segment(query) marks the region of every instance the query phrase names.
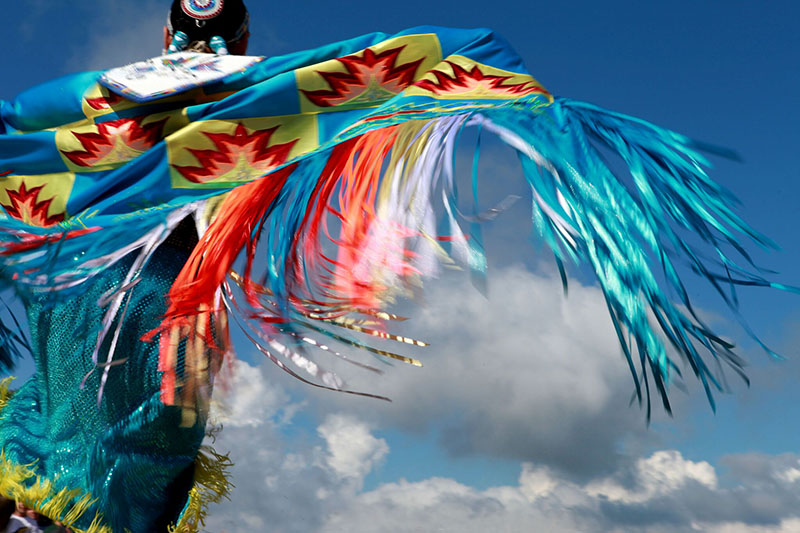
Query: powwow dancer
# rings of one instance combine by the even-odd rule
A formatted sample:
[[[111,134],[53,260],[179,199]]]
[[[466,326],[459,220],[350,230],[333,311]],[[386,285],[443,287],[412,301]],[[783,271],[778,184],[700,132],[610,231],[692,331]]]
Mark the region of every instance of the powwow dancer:
[[[152,255],[145,265],[132,254],[92,277],[74,293],[62,298],[46,291],[23,293],[32,334],[31,345],[38,372],[3,408],[0,423],[0,445],[2,452],[1,490],[78,530],[152,532],[180,524],[179,530],[196,530],[203,490],[215,498],[227,489],[221,470],[226,461],[209,450],[197,457],[205,432],[205,411],[193,404],[187,409],[161,402],[157,344],[142,342],[141,338],[157,326],[166,309],[164,296],[197,242],[197,233],[190,215],[156,241],[149,244]],[[174,41],[188,35],[187,45],[204,52],[205,42],[215,43],[217,53],[246,53],[248,14],[242,1],[211,2],[197,8],[197,2],[175,0],[170,11],[164,34]],[[42,200],[29,177],[18,178],[15,172],[1,183],[9,201],[3,204],[6,213],[38,227],[54,227],[65,215],[48,215],[52,202],[26,204],[31,194]],[[101,147],[91,164],[74,156],[72,160],[89,168],[112,155]],[[113,372],[100,361],[109,351],[116,351],[119,364]],[[63,186],[63,175],[40,187],[44,195]],[[101,113],[110,100],[101,95],[95,101]],[[97,402],[101,385],[110,392]],[[42,476],[42,483],[32,485],[33,475]],[[119,120],[122,129],[136,121]],[[4,120],[0,128],[17,129]],[[136,143],[136,131],[125,140]],[[222,336],[214,340],[221,347],[226,339]],[[193,349],[183,346],[181,355]],[[203,386],[210,390],[210,379]]]
[[[669,409],[666,386],[675,366],[664,346],[679,352],[710,393],[720,385],[705,361],[710,357],[741,371],[737,355],[694,312],[675,264],[684,262],[715,286],[731,305],[730,288],[737,285],[778,286],[738,265],[726,251],[729,245],[746,256],[741,239],[769,244],[731,210],[732,196],[706,176],[700,146],[685,137],[637,119],[553,95],[531,76],[508,44],[490,31],[418,27],[391,36],[377,33],[264,61],[215,83],[139,103],[100,86],[97,73],[78,74],[30,90],[0,108],[0,189],[4,215],[0,220],[0,273],[26,304],[37,374],[0,407],[1,491],[78,530],[160,531],[172,524],[189,531],[202,519],[200,501],[224,492],[223,458],[198,451],[204,435],[207,398],[225,356],[228,316],[235,320],[263,353],[291,375],[317,386],[352,393],[337,375],[324,369],[324,358],[340,355],[332,344],[419,364],[355,336],[358,332],[409,344],[423,343],[391,334],[389,306],[446,261],[482,274],[486,269],[479,224],[492,213],[463,214],[453,172],[454,150],[462,130],[473,126],[516,149],[531,193],[534,225],[564,274],[564,262],[587,263],[596,273],[641,399],[649,404],[651,386]],[[234,0],[174,1],[164,42],[167,49],[243,53],[247,42],[247,11]],[[11,369],[23,343],[18,323],[3,316],[2,364]],[[597,149],[618,154],[631,176],[615,176]],[[707,259],[699,241],[718,258]],[[370,371],[368,363],[347,359]],[[243,250],[244,268],[235,262]]]

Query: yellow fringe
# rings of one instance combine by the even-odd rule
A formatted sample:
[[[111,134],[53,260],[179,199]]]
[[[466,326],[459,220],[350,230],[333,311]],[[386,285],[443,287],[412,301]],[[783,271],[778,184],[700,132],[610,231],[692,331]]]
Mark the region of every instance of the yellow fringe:
[[[89,509],[96,500],[89,494],[82,494],[80,489],[56,491],[53,481],[36,476],[36,464],[20,465],[7,459],[4,451],[0,450],[0,495],[23,503],[37,512],[70,528],[75,533],[113,533],[111,528],[102,524],[102,515],[96,513],[92,522],[86,530],[78,528],[74,525]],[[200,448],[195,464],[194,486],[190,491],[187,505],[177,525],[168,527],[168,533],[195,533],[205,526],[209,504],[218,503],[224,498],[229,500],[232,487],[229,471],[233,464],[228,455],[220,455],[209,445],[205,445]],[[11,397],[10,384],[14,378],[6,378],[0,381],[0,413]],[[219,429],[210,429],[208,435],[213,438]],[[35,483],[29,483],[35,477]]]
[[[89,528],[85,530],[76,527],[75,522],[81,518],[95,501],[90,494],[82,494],[80,489],[56,491],[52,480],[44,479],[36,475],[36,464],[18,465],[7,459],[4,451],[0,450],[0,495],[23,503],[37,512],[53,520],[57,520],[77,533],[113,533],[110,528],[102,525],[102,517],[97,513]],[[0,380],[0,413],[5,408],[13,393],[10,388],[13,376]],[[29,482],[35,478],[34,483]]]
[[[10,390],[10,386],[15,378],[13,377],[8,377],[0,380],[0,411],[2,411],[13,394]]]
[[[230,495],[233,485],[230,480],[229,470],[233,464],[228,455],[222,455],[218,453],[209,445],[203,445],[195,462],[194,486],[189,493],[189,499],[186,507],[177,524],[168,528],[168,533],[195,533],[205,526],[209,504],[221,502],[223,498],[230,499]],[[212,429],[209,434],[212,438],[218,430]]]
[[[56,491],[51,480],[43,479],[35,474],[35,464],[25,465],[18,465],[7,459],[4,451],[0,451],[0,495],[23,503],[37,512],[53,520],[57,520],[77,533],[113,533],[109,527],[103,526],[101,517],[97,513],[89,528],[84,530],[76,527],[75,522],[83,516],[94,501],[90,495],[86,494],[82,495],[79,489],[70,490],[66,489]],[[35,482],[29,485],[26,483],[35,477]]]

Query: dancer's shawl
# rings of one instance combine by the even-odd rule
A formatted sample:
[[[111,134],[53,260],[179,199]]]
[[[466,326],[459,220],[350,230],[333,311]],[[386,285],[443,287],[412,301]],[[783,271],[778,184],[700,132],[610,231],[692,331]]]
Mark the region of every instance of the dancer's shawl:
[[[30,90],[0,107],[0,205],[0,271],[5,282],[29,303],[39,373],[53,369],[17,395],[28,403],[7,406],[0,435],[9,465],[40,458],[37,473],[53,480],[56,489],[76,488],[100,500],[95,505],[115,527],[141,528],[151,520],[114,511],[137,492],[129,490],[156,464],[108,460],[108,456],[151,457],[157,447],[129,434],[139,431],[155,437],[182,438],[177,428],[203,427],[205,400],[224,353],[227,318],[234,317],[262,352],[288,372],[318,386],[345,390],[343,381],[316,361],[356,346],[385,357],[417,362],[356,338],[359,332],[412,345],[424,343],[389,334],[387,305],[412,291],[442,263],[460,265],[481,277],[486,267],[479,226],[505,206],[480,205],[476,187],[491,186],[492,176],[473,176],[475,205],[467,209],[457,193],[453,155],[463,129],[472,126],[514,148],[531,191],[532,228],[552,251],[566,284],[566,262],[583,263],[595,272],[641,401],[654,385],[668,409],[667,388],[678,354],[709,391],[720,386],[714,369],[720,360],[740,372],[740,361],[695,312],[678,273],[688,268],[708,280],[732,308],[736,305],[734,285],[772,285],[734,262],[731,251],[748,263],[742,239],[769,245],[731,210],[732,195],[707,177],[697,143],[643,121],[554,96],[535,80],[506,42],[490,31],[420,27],[392,36],[377,33],[299,53],[270,58],[220,83],[145,104],[133,103],[98,86],[99,71],[68,76]],[[5,314],[1,364],[10,369],[22,345],[19,325]],[[189,448],[164,444],[169,477],[188,465],[199,442],[196,429]],[[132,475],[115,488],[100,481],[120,465]],[[38,432],[12,434],[16,416],[29,416]],[[167,485],[159,482],[131,512],[142,513]],[[605,162],[608,155],[618,156],[627,172],[620,176]],[[73,429],[81,415],[90,418],[97,429]],[[163,242],[176,233],[188,235],[182,247]],[[53,438],[72,450],[59,459],[58,449]],[[191,220],[198,229],[199,243],[185,227]],[[79,458],[75,441],[88,450]],[[80,405],[84,413],[62,407]],[[131,382],[144,393],[132,394]]]

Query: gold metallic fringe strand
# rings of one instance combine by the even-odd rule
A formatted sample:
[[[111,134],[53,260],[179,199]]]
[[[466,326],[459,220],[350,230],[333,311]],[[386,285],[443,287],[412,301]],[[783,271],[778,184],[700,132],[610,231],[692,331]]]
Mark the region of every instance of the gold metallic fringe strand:
[[[208,506],[212,503],[218,503],[224,498],[229,500],[232,486],[229,470],[233,464],[228,455],[218,454],[210,445],[205,445],[201,448],[195,463],[194,486],[189,493],[189,499],[185,509],[176,526],[168,528],[168,533],[195,533],[204,527],[208,511]],[[212,438],[218,430],[212,429],[209,434]]]

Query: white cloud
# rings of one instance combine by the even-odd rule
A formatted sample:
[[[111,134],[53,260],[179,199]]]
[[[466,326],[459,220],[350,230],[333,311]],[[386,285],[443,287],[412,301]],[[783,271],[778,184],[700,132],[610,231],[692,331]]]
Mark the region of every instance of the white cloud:
[[[518,489],[511,488],[506,493],[479,491],[450,479],[433,478],[412,484],[404,480],[383,485],[375,490],[358,496],[349,506],[341,509],[330,517],[319,531],[326,533],[348,531],[356,533],[457,532],[467,533],[493,531],[498,532],[529,531],[533,523],[540,531],[559,531],[558,524],[577,524],[567,516],[560,518],[550,516],[537,507],[529,505],[518,497]]]
[[[233,375],[227,380],[227,391],[214,406],[214,419],[225,427],[213,444],[221,453],[230,453],[235,465],[232,470],[234,487],[232,501],[213,507],[206,530],[216,533],[224,532],[232,533],[264,529],[275,532],[307,532],[317,530],[326,516],[361,489],[364,478],[387,454],[389,449],[385,440],[373,437],[367,424],[351,415],[333,414],[327,417],[314,433],[303,433],[292,426],[291,435],[287,434],[291,419],[300,407],[282,388],[264,379],[262,367],[254,367],[240,360],[233,365]]]
[[[738,454],[721,459],[722,474],[710,462],[689,460],[676,450],[660,450],[632,461],[619,461],[609,473],[584,481],[565,473],[556,462],[522,463],[518,483],[479,489],[453,479],[434,476],[414,482],[400,479],[363,491],[363,479],[381,462],[390,457],[388,442],[373,435],[370,424],[354,413],[330,412],[315,431],[287,431],[285,411],[299,408],[286,392],[261,378],[262,370],[239,361],[230,386],[229,416],[242,418],[242,424],[229,421],[216,444],[219,451],[231,452],[235,463],[233,501],[212,508],[207,531],[234,533],[263,529],[283,533],[344,532],[362,533],[449,532],[472,533],[529,531],[532,523],[545,532],[576,532],[675,533],[705,531],[716,533],[786,533],[796,530],[800,508],[800,493],[797,489],[799,459],[797,455]],[[260,397],[268,407],[259,413],[261,424],[250,418]],[[579,444],[585,449],[593,445],[590,439]]]
[[[373,466],[384,458],[390,449],[385,440],[376,438],[371,434],[367,425],[351,416],[341,415],[330,415],[318,429],[318,433],[326,442],[328,450],[325,463],[341,478],[349,478],[361,481],[372,470]]]
[[[302,389],[302,385],[287,384],[308,397],[323,418],[329,412],[347,410],[378,427],[391,427],[419,433],[434,427],[444,447],[454,455],[487,454],[506,458],[552,464],[580,476],[595,475],[613,467],[620,456],[620,444],[623,438],[650,439],[645,430],[643,411],[628,406],[634,388],[606,310],[600,289],[573,283],[566,298],[557,281],[530,273],[520,267],[510,267],[493,272],[488,299],[468,285],[461,275],[430,283],[427,304],[400,328],[399,333],[431,342],[432,347],[409,353],[425,361],[422,369],[397,365],[380,378],[355,373],[351,368],[339,368],[349,379],[351,388],[384,394],[395,400],[391,404]],[[397,349],[394,345],[383,344],[380,348]]]
[[[529,531],[534,523],[537,531],[586,531],[585,513],[593,514],[592,503],[576,484],[556,477],[546,470],[525,465],[518,486],[496,487],[481,491],[451,479],[433,478],[413,483],[403,480],[382,485],[374,490],[358,495],[349,505],[330,516],[320,531],[328,533],[343,531],[385,533],[432,531],[473,533],[491,531],[508,532]],[[583,506],[578,512],[567,512],[568,507]]]
[[[750,525],[739,522],[731,522],[720,524],[714,524],[700,523],[694,524],[694,528],[698,531],[702,531],[708,533],[796,533],[800,531],[800,519],[796,518],[781,520],[779,524],[767,526],[763,525]]]
[[[780,479],[784,480],[788,483],[794,483],[800,480],[800,469],[792,467],[779,474]]]
[[[689,482],[693,481],[712,489],[717,488],[717,477],[714,468],[707,462],[693,462],[684,459],[678,451],[673,450],[655,452],[651,457],[639,459],[635,465],[635,485],[633,489],[623,486],[616,480],[605,480],[590,484],[587,488],[590,495],[597,497],[604,497],[613,502],[632,503],[641,503],[658,496],[662,496],[679,490]]]
[[[369,424],[353,414],[333,413],[312,433],[285,432],[282,410],[297,408],[286,393],[279,390],[269,402],[268,417],[260,424],[228,424],[216,444],[220,451],[231,451],[235,463],[233,500],[212,508],[207,531],[234,533],[263,529],[284,533],[389,533],[455,531],[462,533],[530,531],[531,524],[547,532],[588,532],[663,533],[706,531],[717,533],[786,533],[797,530],[800,496],[796,488],[798,456],[788,455],[741,454],[724,458],[725,472],[721,477],[709,462],[688,460],[678,450],[661,450],[631,462],[620,462],[609,474],[587,481],[578,480],[545,463],[523,463],[517,483],[480,490],[453,479],[437,476],[410,483],[402,478],[363,492],[363,479],[390,454],[388,443],[372,434]],[[231,405],[246,406],[259,394],[273,387],[253,376],[259,370],[239,362],[231,393],[244,399],[230,398]]]
[[[221,424],[227,427],[259,426],[276,416],[279,411],[289,418],[298,406],[290,404],[288,396],[281,388],[272,386],[268,384],[262,372],[261,368],[252,366],[242,360],[235,360],[228,368],[224,369],[218,380],[217,388],[212,405],[212,411],[211,418],[213,423]]]
[[[529,501],[534,501],[552,494],[558,485],[558,482],[550,471],[544,467],[533,467],[533,465],[527,463],[523,465],[523,471],[520,477],[520,490]]]
[[[518,532],[530,530],[534,523],[537,530],[552,532],[622,532],[655,533],[701,531],[724,533],[783,533],[797,530],[797,493],[793,505],[785,505],[767,522],[754,517],[741,517],[737,507],[741,494],[753,488],[737,484],[727,488],[719,486],[715,469],[709,463],[688,461],[676,450],[662,450],[638,461],[631,470],[621,469],[596,483],[576,483],[545,467],[524,464],[518,485],[491,488],[481,491],[450,479],[434,478],[412,483],[403,480],[382,485],[374,490],[357,495],[348,505],[330,516],[320,532],[348,531],[370,533],[394,533],[424,531],[457,531],[465,533],[492,531]],[[615,494],[597,490],[598,486],[618,486],[620,478],[633,478],[634,487],[629,490],[621,489]]]
[[[290,380],[268,365],[263,371],[283,386],[300,391],[322,423],[314,432],[287,435],[279,414],[297,407],[284,395],[279,395],[272,422],[260,426],[243,424],[223,433],[237,462],[233,502],[213,509],[209,531],[220,531],[244,515],[254,525],[261,518],[263,526],[239,524],[243,531],[261,527],[280,532],[332,532],[396,533],[425,531],[510,532],[537,530],[559,532],[675,533],[698,531],[786,533],[795,525],[800,502],[796,488],[798,457],[745,454],[723,458],[720,472],[708,461],[686,459],[678,450],[662,450],[637,457],[635,450],[650,447],[641,410],[628,408],[632,384],[608,320],[601,293],[595,288],[573,283],[566,299],[552,279],[538,277],[516,266],[494,273],[488,299],[448,278],[431,287],[429,304],[398,332],[431,341],[435,347],[420,354],[427,366],[422,369],[397,366],[377,381],[351,380],[354,387],[388,394],[396,400],[391,404],[309,389]],[[430,477],[413,482],[397,479],[364,492],[363,481],[379,462],[392,459],[388,443],[371,433],[382,428],[413,432],[440,431],[441,444],[454,454],[504,457],[521,461],[518,482],[482,490],[432,472]],[[256,394],[243,386],[242,393],[251,399]]]

